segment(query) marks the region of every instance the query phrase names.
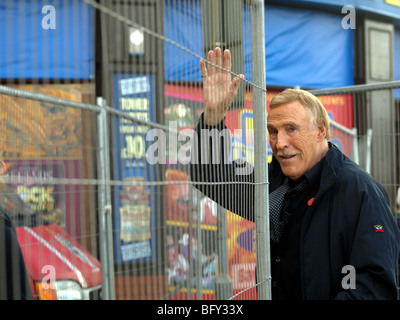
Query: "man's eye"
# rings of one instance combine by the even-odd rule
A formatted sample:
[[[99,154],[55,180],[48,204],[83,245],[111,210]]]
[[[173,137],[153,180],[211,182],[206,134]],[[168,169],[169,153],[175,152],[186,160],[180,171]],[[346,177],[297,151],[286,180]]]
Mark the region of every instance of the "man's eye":
[[[269,132],[270,136],[276,136],[278,132],[277,130],[270,130]]]

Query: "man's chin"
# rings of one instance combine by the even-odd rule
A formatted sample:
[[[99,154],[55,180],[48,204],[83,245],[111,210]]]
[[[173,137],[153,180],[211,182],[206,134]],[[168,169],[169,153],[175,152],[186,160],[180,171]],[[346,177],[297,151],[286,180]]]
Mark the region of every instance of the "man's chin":
[[[297,168],[286,168],[281,165],[281,168],[284,175],[292,180],[296,180],[301,177],[302,174],[300,174]]]

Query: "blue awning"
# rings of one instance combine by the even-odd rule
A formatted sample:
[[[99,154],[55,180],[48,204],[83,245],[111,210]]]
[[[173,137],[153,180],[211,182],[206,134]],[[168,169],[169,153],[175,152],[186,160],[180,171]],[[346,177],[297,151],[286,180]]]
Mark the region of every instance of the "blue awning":
[[[94,74],[94,59],[92,13],[92,7],[79,0],[3,0],[0,5],[0,78],[51,79],[91,79]],[[268,5],[265,7],[266,77],[267,85],[286,86],[298,86],[306,88],[323,88],[353,85],[353,29],[343,29],[341,24],[342,16],[326,13]],[[203,56],[202,22],[201,15],[201,0],[193,1],[190,7],[183,1],[166,0],[164,29],[166,37],[178,43],[199,56]],[[164,48],[164,80],[169,81],[201,81],[198,64],[198,58],[167,42]],[[49,5],[55,8],[56,25],[55,29],[43,29],[42,22],[48,13],[42,13],[42,7]],[[244,30],[245,61],[251,61],[250,41],[251,37]],[[246,78],[251,80],[250,63],[245,65]],[[243,19],[248,22],[249,17],[247,12]]]
[[[353,64],[353,29],[342,29],[342,20],[343,16],[320,12],[277,6],[265,5],[266,83],[270,86],[299,86],[305,88],[327,88],[354,85]],[[203,57],[201,6],[200,1],[186,13],[186,7],[174,1],[167,0],[164,29],[166,37],[182,45],[199,55]],[[201,81],[197,58],[172,45],[167,43],[164,50],[165,62],[164,76],[166,81]],[[246,63],[244,68],[246,79],[251,80],[251,36],[244,27],[244,55]],[[245,24],[250,22],[249,12],[245,12],[243,19]],[[186,21],[191,22],[191,25],[181,25]]]
[[[0,78],[51,79],[89,79],[94,77],[94,58],[92,18],[92,8],[80,0],[1,0],[0,7]],[[52,10],[46,10],[46,6],[52,6]],[[55,27],[54,29],[47,27]]]

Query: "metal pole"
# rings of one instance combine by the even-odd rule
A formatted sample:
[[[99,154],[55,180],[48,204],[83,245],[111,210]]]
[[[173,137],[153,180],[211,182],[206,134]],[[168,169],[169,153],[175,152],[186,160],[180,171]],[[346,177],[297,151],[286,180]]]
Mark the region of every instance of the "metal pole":
[[[114,275],[113,248],[112,229],[112,223],[111,219],[112,209],[111,200],[110,185],[106,184],[100,184],[98,193],[99,197],[99,216],[100,238],[100,255],[102,274],[102,292],[104,300],[115,300]],[[103,181],[110,181],[110,171],[109,152],[107,122],[107,112],[105,108],[105,100],[102,98],[98,98],[97,101],[98,105],[102,107],[98,117],[98,134],[99,138],[98,161],[98,178]]]
[[[0,94],[3,94],[30,100],[37,101],[54,104],[54,105],[61,106],[77,108],[78,109],[99,112],[99,109],[97,105],[93,105],[84,103],[81,103],[65,99],[57,98],[45,95],[45,94],[34,93],[32,92],[16,89],[3,86],[0,85]]]
[[[367,140],[366,157],[366,162],[365,169],[370,175],[371,171],[371,157],[372,159],[371,152],[372,134],[372,129],[368,129],[367,132]]]
[[[353,134],[352,133],[353,139],[353,151],[354,149],[353,155],[353,159],[356,164],[359,164],[359,153],[358,138],[357,136],[358,132],[357,128],[353,128],[352,130]]]
[[[189,218],[188,239],[188,252],[189,250],[188,259],[188,265],[187,286],[187,294],[188,300],[192,300],[193,299],[192,295],[193,277],[193,223],[193,214],[189,213]]]
[[[233,286],[229,274],[228,250],[227,243],[228,238],[227,225],[227,214],[226,209],[217,204],[217,221],[218,225],[217,234],[218,260],[218,274],[215,280],[215,291],[217,300],[226,300],[233,296]]]
[[[197,247],[196,252],[196,293],[197,293],[196,298],[198,300],[202,300],[202,289],[203,291],[202,282],[202,274],[203,276],[202,269],[202,244],[201,223],[201,219],[202,215],[201,213],[203,206],[201,205],[201,201],[197,201],[197,208],[196,234]],[[200,199],[201,197],[200,191],[192,187],[192,201],[194,196],[196,199]]]
[[[318,89],[310,90],[309,92],[313,93],[313,94],[318,96],[323,95],[335,94],[346,93],[367,92],[379,90],[384,90],[389,89],[400,88],[400,81],[390,81],[386,82],[376,83],[371,84],[355,85],[350,86],[333,88],[329,89]]]
[[[267,130],[266,95],[265,91],[254,88],[253,93],[254,133],[254,138],[255,152],[254,156],[255,184],[255,201],[254,208],[256,228],[256,255],[257,259],[256,264],[257,271],[258,297],[259,300],[267,300],[271,299],[270,253],[269,218],[268,175]],[[264,0],[251,1],[252,58],[253,64],[253,82],[262,88],[266,88],[265,61],[265,40],[264,17]]]

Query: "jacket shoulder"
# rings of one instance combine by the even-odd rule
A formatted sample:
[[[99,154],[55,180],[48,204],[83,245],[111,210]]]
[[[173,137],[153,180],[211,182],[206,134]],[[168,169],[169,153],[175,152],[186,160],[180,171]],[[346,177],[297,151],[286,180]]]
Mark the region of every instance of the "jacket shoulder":
[[[366,171],[358,165],[349,159],[347,157],[342,166],[339,167],[337,171],[337,181],[339,184],[345,184],[353,187],[358,191],[363,191],[370,192],[374,190],[379,191],[379,193],[383,193],[384,196],[387,197],[386,191],[380,183]]]
[[[330,153],[329,157],[326,158],[333,172],[336,177],[336,185],[348,185],[349,187],[368,188],[372,186],[376,187],[383,190],[383,186],[374,178],[366,171],[335,147]]]

